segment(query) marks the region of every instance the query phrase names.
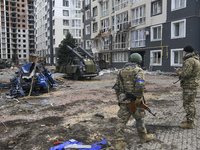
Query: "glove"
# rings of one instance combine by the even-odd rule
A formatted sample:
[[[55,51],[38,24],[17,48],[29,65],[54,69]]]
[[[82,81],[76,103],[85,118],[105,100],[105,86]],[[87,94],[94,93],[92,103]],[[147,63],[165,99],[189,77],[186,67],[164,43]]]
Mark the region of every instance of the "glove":
[[[135,103],[135,105],[139,105],[141,103],[142,99],[143,98],[136,98]]]

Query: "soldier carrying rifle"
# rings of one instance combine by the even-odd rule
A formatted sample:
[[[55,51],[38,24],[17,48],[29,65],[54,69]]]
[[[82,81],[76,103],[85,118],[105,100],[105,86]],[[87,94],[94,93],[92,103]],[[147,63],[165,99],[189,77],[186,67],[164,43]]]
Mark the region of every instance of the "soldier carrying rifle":
[[[147,134],[147,133],[144,122],[145,110],[146,109],[140,106],[140,105],[142,101],[144,90],[145,84],[145,80],[144,73],[140,66],[142,59],[141,55],[137,53],[134,53],[130,55],[130,62],[126,64],[125,65],[118,74],[117,77],[115,86],[113,88],[115,89],[120,108],[118,112],[118,118],[116,130],[116,136],[115,138],[116,144],[115,146],[116,150],[122,150],[126,147],[125,136],[124,137],[125,132],[124,131],[126,127],[126,125],[129,120],[131,116],[135,118],[136,122],[136,126],[140,140],[143,143],[149,141],[153,139],[153,134]]]

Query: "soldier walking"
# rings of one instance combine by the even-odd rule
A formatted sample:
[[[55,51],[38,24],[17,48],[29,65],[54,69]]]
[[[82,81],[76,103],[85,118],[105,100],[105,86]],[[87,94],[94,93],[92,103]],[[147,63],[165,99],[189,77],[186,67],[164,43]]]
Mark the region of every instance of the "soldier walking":
[[[198,77],[199,79],[200,70],[199,55],[193,51],[195,50],[190,46],[186,46],[183,51],[184,51],[184,55],[183,60],[184,60],[182,68],[175,68],[175,71],[181,80],[180,84],[183,90],[183,106],[185,110],[186,114],[186,120],[183,120],[179,125],[180,128],[184,128],[193,129],[195,126],[195,121],[196,111],[195,100],[197,93],[197,87],[199,86],[199,82]]]
[[[142,62],[142,58],[140,54],[136,53],[134,53],[130,55],[130,62],[126,64],[125,65],[118,74],[116,80],[115,89],[120,108],[117,115],[118,115],[118,119],[117,123],[115,139],[116,144],[115,146],[116,150],[124,150],[127,144],[125,141],[125,131],[126,125],[129,120],[131,116],[135,118],[136,122],[136,126],[139,138],[140,138],[140,142],[144,143],[153,139],[153,134],[147,134],[146,128],[144,123],[145,109],[138,105],[141,103],[143,96],[145,84],[145,80],[144,73],[140,66]]]

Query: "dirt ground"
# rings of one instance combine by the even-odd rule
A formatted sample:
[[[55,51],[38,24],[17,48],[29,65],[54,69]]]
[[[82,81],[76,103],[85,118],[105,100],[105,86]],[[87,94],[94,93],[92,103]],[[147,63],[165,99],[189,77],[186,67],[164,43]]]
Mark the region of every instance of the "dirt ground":
[[[50,93],[27,98],[12,99],[10,100],[6,98],[6,90],[0,90],[0,122],[1,120],[0,129],[0,149],[3,150],[11,149],[18,150],[47,150],[54,146],[53,143],[58,141],[65,142],[71,139],[74,139],[85,144],[91,144],[102,141],[105,139],[109,142],[105,150],[110,150],[114,149],[114,136],[118,107],[115,93],[112,87],[115,83],[116,73],[113,72],[107,73],[89,80],[74,81],[69,78],[65,78],[57,82],[57,87],[51,90]],[[177,80],[177,76],[163,75],[158,75],[154,74],[146,74],[146,82],[145,97],[147,104],[150,108],[154,105],[153,101],[171,94],[181,93],[180,83],[174,84],[172,83]],[[127,132],[127,142],[131,140],[130,135],[134,136],[138,141],[137,133]],[[164,104],[159,104],[164,106]],[[151,130],[147,128],[148,131]],[[151,129],[152,133],[153,129]]]

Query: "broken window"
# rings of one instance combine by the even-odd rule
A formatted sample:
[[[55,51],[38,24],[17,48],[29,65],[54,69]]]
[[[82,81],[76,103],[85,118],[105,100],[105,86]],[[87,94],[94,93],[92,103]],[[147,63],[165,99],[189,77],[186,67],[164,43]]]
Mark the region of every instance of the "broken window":
[[[115,17],[113,17],[112,22],[113,20],[112,25],[113,30],[117,29],[116,30],[116,31],[125,30],[123,29],[128,29],[129,28],[128,23],[128,12],[124,12],[124,13],[119,14]],[[116,22],[115,20],[116,17]]]
[[[162,64],[161,51],[162,50],[154,50],[150,52],[150,58],[151,56],[150,61],[150,65],[157,66],[161,66]]]
[[[109,37],[103,37],[101,38],[102,46],[102,50],[109,50]]]
[[[135,26],[142,24],[144,24],[146,20],[146,10],[144,9],[146,9],[145,5],[138,7],[132,10],[132,17],[131,15],[132,19],[131,23],[132,27]]]
[[[109,30],[109,18],[102,20],[101,23],[101,33],[108,32]]]
[[[131,41],[131,47],[135,48],[136,47],[144,47],[145,45],[145,40],[146,42],[145,37],[145,28],[142,29],[133,31],[132,30],[131,36],[132,34]]]

